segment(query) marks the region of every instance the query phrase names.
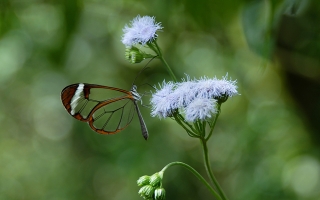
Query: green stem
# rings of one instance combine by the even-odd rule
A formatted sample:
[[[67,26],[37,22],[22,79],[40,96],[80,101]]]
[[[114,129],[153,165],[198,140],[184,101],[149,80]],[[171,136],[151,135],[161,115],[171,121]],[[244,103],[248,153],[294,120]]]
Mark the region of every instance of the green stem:
[[[216,115],[212,124],[210,123],[209,122],[210,127],[210,131],[206,139],[204,140],[208,141],[212,134],[218,118],[220,114],[221,110],[221,105],[219,102],[217,106],[218,106],[218,111]]]
[[[176,165],[180,165],[186,168],[190,171],[204,184],[217,199],[221,200],[221,198],[217,193],[210,185],[196,170],[190,166],[182,162],[172,162],[168,164],[161,170],[163,172],[169,168],[170,167]]]
[[[180,120],[181,121],[186,125],[195,133],[197,133],[196,129],[191,125],[189,123],[185,121],[184,117],[179,113],[177,115]]]
[[[154,43],[149,43],[148,41],[147,45],[150,49],[154,51],[158,56],[159,54],[159,53],[157,49],[153,44]]]
[[[197,135],[192,132],[192,131],[187,128],[179,118],[179,114],[173,114],[173,116],[178,124],[184,128],[189,135],[189,136],[193,137],[197,137]]]
[[[208,150],[206,142],[207,142],[204,138],[200,138],[201,144],[202,142],[204,158],[206,171],[212,182],[218,191],[220,196],[221,196],[222,200],[227,200],[227,198],[224,193],[223,191],[212,172],[208,156]]]
[[[207,125],[206,121],[203,121],[202,126],[202,130],[205,134],[206,128],[206,123]]]
[[[159,57],[159,59],[163,62],[167,69],[170,75],[174,81],[174,82],[178,82],[176,77],[168,64],[164,58],[162,54],[161,50],[156,41],[152,42],[154,43],[157,50],[156,53],[158,53]]]

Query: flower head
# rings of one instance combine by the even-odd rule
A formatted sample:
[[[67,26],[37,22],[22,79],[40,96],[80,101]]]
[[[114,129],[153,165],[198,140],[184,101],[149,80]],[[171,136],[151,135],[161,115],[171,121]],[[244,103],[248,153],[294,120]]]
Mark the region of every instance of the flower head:
[[[178,96],[177,96],[173,93],[175,86],[176,85],[172,82],[164,82],[162,83],[164,84],[160,85],[160,89],[156,91],[157,92],[152,95],[151,101],[152,107],[152,111],[151,115],[154,116],[159,116],[160,118],[164,118],[169,116],[172,115],[173,111],[178,108],[177,100]]]
[[[156,31],[157,31],[163,28],[160,23],[156,23],[155,21],[155,17],[146,16],[140,17],[139,15],[131,21],[129,26],[127,25],[126,24],[123,30],[124,34],[122,38],[122,42],[125,46],[129,46],[129,47],[134,45],[139,44],[145,45],[148,42],[152,41],[157,38],[157,36]]]
[[[202,77],[199,81],[198,79],[197,89],[195,89],[199,91],[199,96],[207,98],[219,98],[225,96],[231,97],[238,94],[237,90],[236,81],[228,80],[227,80],[227,75],[221,79],[213,78],[215,79],[210,79],[207,77]]]
[[[193,122],[197,120],[197,119],[202,120],[204,120],[211,117],[211,115],[216,113],[217,112],[216,108],[216,104],[217,100],[213,99],[203,98],[195,98],[190,104],[186,106],[184,110],[185,114],[185,119],[188,121]]]
[[[196,87],[197,87],[197,83],[194,81],[183,81],[185,82],[177,83],[176,84],[176,88],[173,92],[174,95],[177,96],[178,102],[177,101],[178,107],[182,107],[186,106],[192,102],[197,96]]]
[[[238,94],[237,90],[236,81],[228,80],[226,75],[223,79],[218,79],[216,78],[210,79],[207,77],[203,77],[197,81],[196,79],[192,80],[187,76],[187,79],[182,82],[178,83],[169,82],[167,83],[163,82],[162,86],[152,95],[151,101],[152,107],[152,111],[151,116],[157,116],[163,118],[171,116],[175,111],[179,109],[183,111],[185,115],[185,120],[193,122],[197,120],[204,120],[210,117],[217,112],[216,107],[216,103],[220,104],[226,101],[228,98]]]

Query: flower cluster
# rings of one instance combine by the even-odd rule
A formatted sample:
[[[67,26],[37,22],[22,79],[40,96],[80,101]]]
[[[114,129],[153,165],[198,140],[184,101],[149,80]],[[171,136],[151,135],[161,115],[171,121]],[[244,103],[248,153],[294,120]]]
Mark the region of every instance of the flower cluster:
[[[146,16],[140,17],[139,15],[131,21],[129,26],[127,25],[125,26],[123,30],[124,34],[122,38],[122,42],[125,46],[130,47],[137,44],[145,45],[147,42],[151,42],[156,39],[158,35],[155,33],[159,30],[163,28],[160,23],[156,23],[154,17]]]
[[[188,77],[182,82],[178,83],[168,82],[164,82],[157,91],[153,94],[151,99],[152,109],[151,116],[158,116],[159,118],[163,118],[172,116],[175,111],[181,110],[185,115],[185,119],[188,121],[193,122],[197,120],[201,120],[202,121],[209,118],[217,112],[216,104],[225,102],[228,98],[238,94],[237,90],[236,81],[227,80],[227,75],[221,79],[214,78],[210,79],[207,77],[203,77],[198,80],[192,80]]]
[[[165,198],[165,189],[161,187],[162,184],[163,172],[161,171],[149,176],[145,175],[139,178],[137,182],[138,186],[140,186],[141,187],[138,193],[145,199],[164,200]]]

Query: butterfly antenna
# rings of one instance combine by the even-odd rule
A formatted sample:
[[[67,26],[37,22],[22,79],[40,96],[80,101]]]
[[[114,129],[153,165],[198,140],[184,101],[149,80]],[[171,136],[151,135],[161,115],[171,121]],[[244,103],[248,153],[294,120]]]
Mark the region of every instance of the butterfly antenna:
[[[134,84],[136,80],[142,72],[148,68],[149,67],[147,67],[152,60],[158,56],[155,56],[151,58],[148,62],[143,68],[144,69],[141,69],[135,78],[132,85],[134,85]]]
[[[140,85],[139,86],[139,87],[145,85],[147,85],[156,90],[156,88],[150,84],[148,83],[144,83]]]

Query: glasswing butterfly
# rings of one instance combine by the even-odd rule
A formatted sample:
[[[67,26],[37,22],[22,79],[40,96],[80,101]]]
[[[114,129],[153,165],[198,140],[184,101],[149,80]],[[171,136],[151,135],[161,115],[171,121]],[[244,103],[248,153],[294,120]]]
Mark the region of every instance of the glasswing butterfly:
[[[101,134],[115,134],[125,129],[129,125],[133,118],[135,112],[137,112],[143,137],[147,140],[148,138],[148,131],[139,109],[137,102],[141,101],[141,97],[137,91],[137,87],[134,83],[130,91],[125,90],[113,87],[91,84],[79,83],[70,85],[64,88],[61,93],[61,99],[64,106],[69,114],[78,120],[88,123],[91,129]]]

